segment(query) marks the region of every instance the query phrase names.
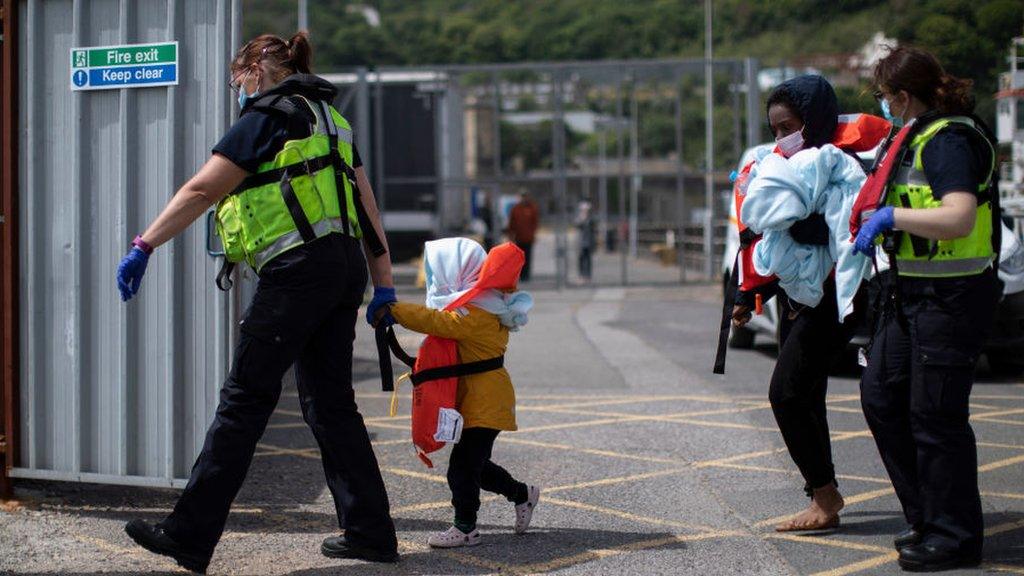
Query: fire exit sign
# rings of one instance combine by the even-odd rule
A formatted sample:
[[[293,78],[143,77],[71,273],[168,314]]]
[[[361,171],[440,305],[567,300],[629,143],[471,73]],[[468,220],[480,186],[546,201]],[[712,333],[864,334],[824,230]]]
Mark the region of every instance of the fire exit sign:
[[[178,84],[178,42],[70,48],[70,86],[73,91],[164,86]]]

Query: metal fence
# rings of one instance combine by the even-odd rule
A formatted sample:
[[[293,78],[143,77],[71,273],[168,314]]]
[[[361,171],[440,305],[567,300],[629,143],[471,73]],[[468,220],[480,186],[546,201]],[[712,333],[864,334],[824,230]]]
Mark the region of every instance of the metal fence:
[[[705,61],[697,59],[673,59],[391,68],[326,76],[343,88],[337,104],[354,122],[358,139],[386,219],[389,235],[416,230],[436,236],[477,233],[499,240],[511,204],[520,192],[527,192],[541,207],[545,231],[535,245],[538,278],[553,280],[556,285],[677,282],[717,276],[723,241],[728,175],[745,148],[761,142],[762,122],[756,60],[714,60],[712,68],[714,145],[710,151],[703,141],[706,127]],[[592,275],[589,279],[578,270],[585,245],[591,244]],[[581,217],[584,203],[590,206],[589,219]]]
[[[19,63],[18,207],[20,360],[15,477],[57,479],[149,485],[180,485],[188,474],[215,408],[216,394],[228,366],[232,303],[213,287],[218,264],[206,254],[202,227],[195,227],[168,245],[150,264],[143,291],[129,304],[120,303],[114,280],[115,267],[133,235],[158,214],[176,188],[208,159],[210,146],[228,127],[233,105],[226,84],[230,59],[239,41],[241,0],[24,0],[17,6]],[[179,40],[179,85],[170,87],[73,92],[69,89],[69,48],[166,41]]]

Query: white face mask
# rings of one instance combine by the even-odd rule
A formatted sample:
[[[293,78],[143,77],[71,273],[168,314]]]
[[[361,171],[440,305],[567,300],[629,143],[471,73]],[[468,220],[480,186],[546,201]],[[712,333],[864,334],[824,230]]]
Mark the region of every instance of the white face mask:
[[[804,140],[801,129],[784,137],[775,139],[780,152],[785,158],[789,158],[796,153],[804,148]]]

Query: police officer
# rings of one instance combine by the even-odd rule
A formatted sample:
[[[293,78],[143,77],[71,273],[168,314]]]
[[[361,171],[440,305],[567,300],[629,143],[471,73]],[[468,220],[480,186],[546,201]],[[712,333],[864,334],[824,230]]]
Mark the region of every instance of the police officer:
[[[856,250],[872,255],[877,237],[888,236],[890,269],[876,277],[886,293],[861,384],[863,410],[910,527],[894,539],[902,569],[910,571],[935,571],[980,564],[984,526],[978,487],[975,437],[969,422],[969,401],[975,366],[1002,289],[993,267],[999,237],[993,235],[998,193],[992,186],[996,155],[986,127],[972,114],[971,82],[948,76],[933,55],[912,47],[898,47],[878,63],[873,73],[883,111],[898,124],[912,122],[901,149],[885,156],[895,174],[885,193],[885,204],[864,223],[856,239]]]
[[[229,261],[247,261],[259,274],[258,288],[244,319],[231,370],[221,390],[220,403],[186,487],[170,515],[157,525],[132,519],[125,531],[145,549],[170,557],[189,570],[204,573],[225,525],[229,508],[243,482],[259,440],[280,396],[282,376],[294,364],[303,417],[315,435],[343,534],[323,541],[322,551],[326,556],[388,562],[397,561],[397,542],[384,483],[364,423],[355,403],[351,377],[355,324],[367,281],[367,263],[375,288],[370,314],[394,297],[390,263],[373,195],[354,147],[349,125],[331,105],[336,88],[309,72],[311,48],[303,32],[286,41],[273,35],[261,35],[241,48],[231,64],[231,88],[237,92],[242,115],[221,140],[202,169],[178,191],[158,218],[137,238],[117,269],[117,282],[124,301],[137,293],[151,252],[186,228],[216,202],[218,225]]]

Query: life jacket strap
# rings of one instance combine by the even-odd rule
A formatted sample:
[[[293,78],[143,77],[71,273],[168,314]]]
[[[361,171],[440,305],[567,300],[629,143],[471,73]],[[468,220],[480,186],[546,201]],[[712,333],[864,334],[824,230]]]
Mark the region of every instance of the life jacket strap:
[[[399,360],[410,368],[414,368],[417,359],[404,351],[398,342],[392,326],[385,327],[381,326],[375,329],[375,336],[382,382],[382,391],[389,392],[394,390],[394,377],[389,354],[394,354]],[[415,372],[409,377],[414,387],[427,382],[449,378],[458,378],[498,370],[504,367],[504,355],[493,358],[477,361],[430,368]]]

